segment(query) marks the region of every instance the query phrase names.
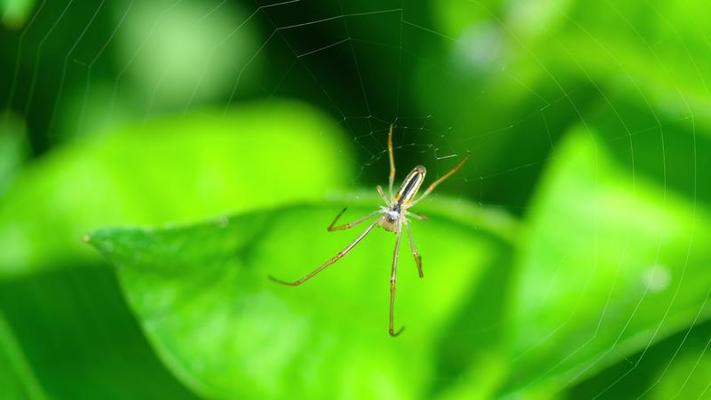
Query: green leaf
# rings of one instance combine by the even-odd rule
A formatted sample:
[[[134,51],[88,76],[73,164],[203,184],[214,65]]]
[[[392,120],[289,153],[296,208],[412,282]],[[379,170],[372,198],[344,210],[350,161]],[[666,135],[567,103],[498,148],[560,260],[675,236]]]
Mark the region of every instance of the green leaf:
[[[3,198],[4,193],[11,182],[19,171],[29,152],[29,146],[26,134],[26,129],[23,121],[14,114],[7,112],[3,112],[0,116],[0,199]]]
[[[348,182],[353,170],[349,153],[345,152],[339,128],[319,113],[300,103],[271,101],[249,105],[227,113],[215,111],[151,122],[109,135],[67,146],[41,159],[16,179],[0,206],[0,276],[18,274],[56,265],[72,265],[93,260],[96,255],[80,243],[80,236],[94,227],[121,224],[156,224],[194,220],[242,210],[276,205],[298,200],[322,198],[325,193]]]
[[[411,398],[424,395],[435,379],[432,362],[446,322],[467,298],[473,285],[502,253],[510,250],[507,238],[513,230],[513,223],[502,215],[478,209],[444,200],[419,207],[431,220],[414,224],[413,233],[423,257],[425,278],[420,280],[405,240],[401,249],[396,308],[396,324],[408,326],[400,337],[393,339],[387,333],[389,276],[394,240],[393,235],[378,228],[344,258],[301,287],[286,287],[267,280],[267,274],[291,280],[311,271],[348,244],[364,226],[347,232],[328,233],[325,229],[344,202],[319,205],[305,205],[251,213],[198,225],[162,230],[108,229],[92,234],[90,242],[117,266],[125,294],[162,359],[188,386],[207,398],[287,398],[297,392],[301,398]],[[349,220],[373,210],[378,201],[371,196],[366,201],[370,207],[356,206],[345,215]],[[447,215],[436,212],[447,208]]]
[[[711,257],[711,239],[709,217],[692,203],[651,183],[614,163],[604,148],[591,132],[581,129],[573,132],[562,146],[530,211],[529,225],[520,256],[520,281],[515,300],[513,321],[514,339],[509,390],[534,390],[538,387],[560,389],[662,339],[671,334],[711,315],[708,299],[711,276],[708,272],[708,261]]]
[[[146,340],[123,298],[112,269],[85,267],[58,269],[7,282],[0,282],[0,308],[5,312],[7,325],[0,327],[0,337],[11,327],[16,339],[16,347],[24,349],[24,356],[17,364],[27,388],[37,392],[38,383],[51,399],[150,399],[163,398],[192,400],[196,397],[176,380],[161,363]],[[0,383],[6,365],[0,354]],[[5,392],[0,384],[0,397],[5,398]]]
[[[684,332],[682,339],[674,350],[666,354],[674,354],[665,364],[660,363],[660,367],[650,386],[650,398],[660,400],[673,398],[690,399],[702,399],[711,395],[711,384],[709,380],[711,373],[711,323],[707,322],[702,325],[689,330],[689,332]]]
[[[577,385],[569,391],[569,398],[576,399],[597,398],[602,400],[641,398],[660,399],[702,399],[708,397],[708,392],[711,388],[708,377],[711,376],[711,354],[709,350],[711,343],[711,320],[701,324],[692,326],[634,355],[628,357],[591,378]]]
[[[42,390],[28,365],[24,355],[15,338],[10,326],[8,325],[2,312],[0,310],[0,367],[0,393],[2,393],[4,399],[10,400],[19,399],[27,399],[38,400],[47,398]]]

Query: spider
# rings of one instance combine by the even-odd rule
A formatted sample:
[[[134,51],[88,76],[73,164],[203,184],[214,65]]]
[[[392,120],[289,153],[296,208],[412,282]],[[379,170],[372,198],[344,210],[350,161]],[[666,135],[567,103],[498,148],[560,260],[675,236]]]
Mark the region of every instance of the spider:
[[[392,135],[394,127],[391,123],[387,139],[390,169],[389,176],[389,196],[386,196],[380,184],[376,188],[379,195],[384,201],[386,205],[367,215],[346,224],[335,225],[348,208],[345,208],[338,213],[327,229],[330,232],[349,229],[373,218],[379,216],[360,235],[336,255],[317,268],[295,281],[283,281],[272,276],[268,278],[278,283],[290,286],[299,286],[342,258],[359,243],[377,226],[396,235],[390,276],[389,335],[396,338],[404,329],[404,325],[396,332],[394,328],[394,309],[396,289],[396,276],[400,243],[404,226],[407,232],[411,252],[415,261],[420,279],[424,277],[422,265],[422,260],[412,235],[408,216],[418,220],[427,220],[425,216],[412,213],[409,209],[414,206],[430,194],[438,185],[458,171],[469,158],[469,154],[444,175],[429,185],[421,196],[415,199],[419,189],[423,182],[426,174],[426,167],[417,165],[406,177],[397,192],[393,196],[393,185],[395,177],[395,167]]]

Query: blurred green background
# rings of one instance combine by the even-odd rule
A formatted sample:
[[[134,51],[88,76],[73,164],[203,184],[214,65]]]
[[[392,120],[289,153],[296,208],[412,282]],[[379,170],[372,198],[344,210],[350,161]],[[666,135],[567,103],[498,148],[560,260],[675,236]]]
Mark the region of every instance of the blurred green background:
[[[711,399],[711,47],[710,8],[705,1],[455,0],[429,1],[320,0],[250,1],[225,0],[0,0],[0,398],[5,399],[675,399]],[[373,187],[387,182],[387,128],[393,122],[399,180],[417,163],[427,166],[429,180],[442,175],[470,150],[470,163],[416,208],[430,219],[413,223],[413,234],[424,259],[425,279],[419,279],[407,248],[400,257],[396,321],[408,327],[396,340],[387,335],[388,282],[394,237],[377,229],[347,257],[305,286],[289,289],[266,280],[268,274],[293,279],[321,264],[356,236],[357,231],[327,233],[325,227],[343,206],[351,220],[381,205]]]

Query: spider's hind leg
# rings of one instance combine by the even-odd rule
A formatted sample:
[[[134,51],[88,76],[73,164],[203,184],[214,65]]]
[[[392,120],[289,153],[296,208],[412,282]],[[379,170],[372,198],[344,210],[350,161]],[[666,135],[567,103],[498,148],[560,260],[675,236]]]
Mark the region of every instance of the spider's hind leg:
[[[424,275],[422,264],[422,258],[416,246],[412,233],[409,223],[405,223],[407,231],[411,252],[416,263],[417,268],[419,277],[423,279]]]
[[[401,235],[401,231],[396,232],[396,239],[393,257],[390,281],[390,291],[389,314],[389,332],[390,336],[395,337],[399,335],[404,329],[404,326],[400,328],[397,332],[394,329],[394,310],[396,290],[396,282],[398,257]]]

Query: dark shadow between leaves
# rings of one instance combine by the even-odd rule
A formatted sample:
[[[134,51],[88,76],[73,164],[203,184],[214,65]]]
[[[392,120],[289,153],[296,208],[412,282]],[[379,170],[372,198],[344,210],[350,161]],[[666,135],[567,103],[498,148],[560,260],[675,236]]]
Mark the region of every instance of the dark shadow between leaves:
[[[41,385],[51,397],[71,399],[90,398],[115,399],[131,398],[138,399],[168,398],[175,399],[195,399],[194,395],[173,377],[163,366],[146,340],[123,298],[114,271],[106,266],[91,266],[58,268],[42,274],[0,283],[0,305]]]

